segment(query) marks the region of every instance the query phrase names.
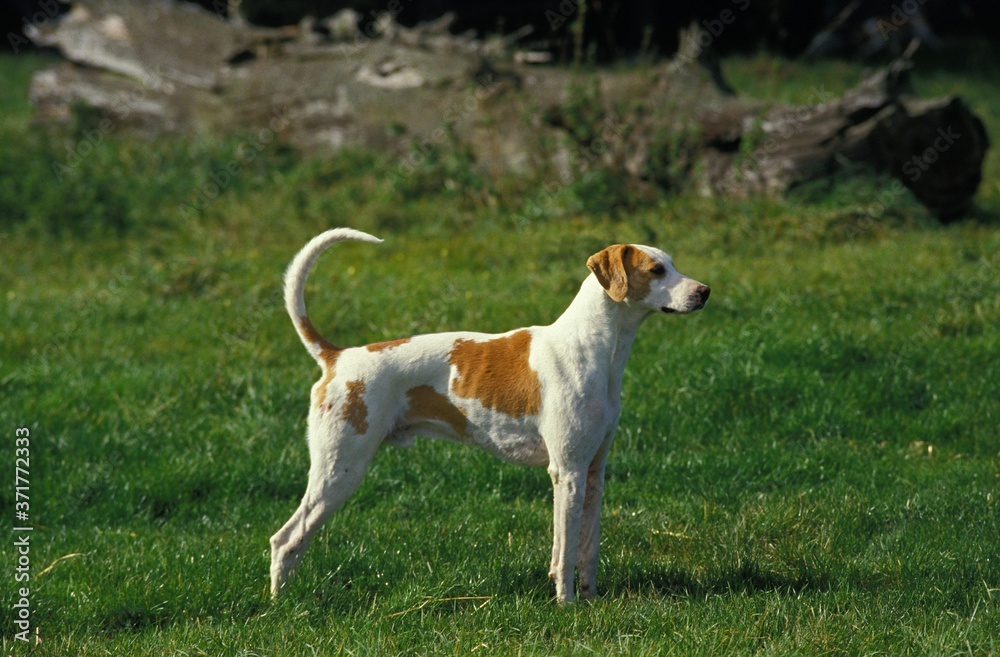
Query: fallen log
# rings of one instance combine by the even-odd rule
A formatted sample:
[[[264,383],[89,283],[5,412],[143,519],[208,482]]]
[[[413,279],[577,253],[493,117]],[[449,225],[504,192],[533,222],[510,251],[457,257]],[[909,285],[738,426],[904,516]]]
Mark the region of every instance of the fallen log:
[[[784,192],[798,185],[842,170],[847,166],[864,165],[887,172],[902,182],[932,213],[947,221],[965,214],[980,183],[983,159],[990,143],[983,123],[959,97],[922,100],[914,96],[909,80],[910,62],[900,59],[886,68],[874,73],[840,98],[820,98],[816,104],[804,106],[779,105],[763,109],[733,110],[706,118],[702,123],[706,135],[716,136],[703,144],[711,186],[718,192],[737,195]]]
[[[69,121],[80,103],[96,109],[118,128],[183,134],[270,129],[280,139],[306,151],[321,152],[353,146],[398,152],[400,175],[407,175],[430,149],[457,142],[470,150],[480,168],[492,174],[549,172],[561,181],[598,166],[616,169],[643,183],[675,188],[694,185],[706,193],[739,196],[780,193],[851,166],[866,165],[897,176],[934,214],[947,221],[966,212],[980,182],[983,158],[989,143],[983,124],[959,97],[919,100],[909,84],[910,63],[905,58],[873,74],[838,99],[819,90],[807,106],[768,104],[734,94],[693,30],[682,41],[682,50],[674,60],[643,69],[584,71],[528,63],[546,59],[538,53],[516,51],[516,38],[481,39],[448,33],[448,18],[414,28],[398,27],[387,14],[361,31],[357,15],[344,14],[281,29],[264,29],[228,21],[199,7],[169,1],[138,5],[124,0],[78,0],[62,19],[32,29],[30,36],[39,44],[58,49],[69,61],[35,75],[30,93],[40,121]]]

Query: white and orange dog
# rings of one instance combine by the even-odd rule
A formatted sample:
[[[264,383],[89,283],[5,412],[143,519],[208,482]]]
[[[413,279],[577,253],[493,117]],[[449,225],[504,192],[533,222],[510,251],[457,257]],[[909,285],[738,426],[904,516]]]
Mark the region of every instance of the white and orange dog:
[[[271,539],[271,594],[280,592],[318,528],[349,497],[362,480],[376,451],[383,442],[407,447],[418,434],[476,445],[514,464],[547,466],[554,488],[554,534],[549,575],[555,579],[558,601],[574,600],[574,570],[579,572],[579,596],[584,599],[595,597],[599,536],[599,519],[606,459],[620,416],[620,395],[624,370],[639,324],[654,313],[688,313],[704,307],[710,288],[677,272],[670,257],[658,249],[637,245],[613,245],[590,257],[586,264],[592,272],[566,311],[550,326],[524,328],[496,335],[467,332],[429,334],[352,348],[338,348],[321,336],[308,318],[304,302],[304,284],[317,257],[331,245],[343,241],[381,242],[377,237],[342,227],[316,236],[293,259],[285,278],[285,304],[301,340],[322,369],[322,377],[312,388],[307,438],[311,461],[307,488],[301,503],[287,523]]]

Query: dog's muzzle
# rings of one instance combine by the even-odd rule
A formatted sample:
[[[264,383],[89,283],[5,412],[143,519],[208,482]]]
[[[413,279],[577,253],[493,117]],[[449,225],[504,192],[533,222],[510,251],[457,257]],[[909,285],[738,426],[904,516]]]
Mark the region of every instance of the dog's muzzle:
[[[661,311],[666,314],[670,314],[684,312],[693,312],[702,309],[706,304],[711,291],[709,287],[704,285],[699,285],[688,299],[686,310],[678,310],[667,306],[661,307]]]

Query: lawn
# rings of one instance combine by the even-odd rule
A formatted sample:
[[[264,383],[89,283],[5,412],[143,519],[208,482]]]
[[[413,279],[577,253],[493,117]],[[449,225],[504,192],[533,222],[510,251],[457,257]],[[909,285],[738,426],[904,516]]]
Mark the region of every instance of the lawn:
[[[60,169],[88,138],[92,120],[82,111],[67,135],[33,128],[25,96],[30,73],[44,59],[0,58],[0,74],[9,84],[0,102],[0,421],[9,473],[0,489],[6,540],[0,542],[0,641],[5,652],[48,654],[272,655],[277,654],[990,655],[1000,647],[1000,159],[992,149],[973,217],[943,228],[907,194],[872,210],[890,179],[852,176],[781,199],[730,200],[663,194],[632,204],[610,180],[583,179],[541,196],[539,181],[481,179],[458,159],[434,161],[402,180],[391,158],[356,152],[319,162],[273,147],[248,164],[216,195],[204,194],[212,175],[237,155],[240,137],[148,142],[113,133],[93,142],[69,170]],[[654,243],[673,254],[679,270],[712,286],[709,306],[692,316],[652,317],[641,330],[625,376],[622,422],[609,460],[597,602],[560,608],[547,575],[552,495],[546,470],[519,468],[458,445],[420,440],[413,449],[383,448],[359,490],[317,536],[283,599],[268,599],[269,536],[291,515],[304,489],[308,462],[304,436],[309,387],[318,375],[282,308],[282,271],[307,238],[336,225],[350,225],[384,237],[384,245],[337,245],[321,259],[306,291],[312,320],[333,342],[350,345],[444,329],[500,330],[553,321],[576,294],[589,255],[614,242]],[[810,68],[766,56],[725,62],[741,92],[793,100],[821,79],[835,89],[850,87],[860,71],[843,63]],[[977,75],[930,71],[916,80],[938,93],[963,92],[995,137],[1000,133],[1000,92]],[[18,583],[15,508],[15,449],[22,427],[30,432],[30,581]],[[20,588],[29,586],[31,648],[15,639]]]

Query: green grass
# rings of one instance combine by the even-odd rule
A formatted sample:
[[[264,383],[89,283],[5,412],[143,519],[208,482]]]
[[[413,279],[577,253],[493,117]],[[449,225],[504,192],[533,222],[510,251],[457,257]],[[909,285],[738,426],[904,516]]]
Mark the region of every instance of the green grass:
[[[611,196],[592,206],[586,180],[545,199],[552,219],[526,212],[537,184],[479,179],[447,152],[411,179],[394,179],[395,162],[358,152],[318,163],[270,149],[195,215],[182,210],[209,175],[232,159],[241,138],[146,143],[115,134],[69,183],[53,183],[50,164],[80,137],[31,129],[22,93],[3,96],[0,126],[0,257],[0,427],[11,472],[16,427],[31,429],[32,621],[43,641],[36,654],[283,654],[990,655],[1000,643],[1000,440],[1000,257],[998,155],[991,151],[975,217],[945,228],[937,224],[907,195],[873,220],[864,210],[888,180],[858,179],[780,200],[727,201],[687,195],[656,197],[624,213]],[[315,232],[344,223],[377,232],[385,245],[340,245],[323,257],[309,282],[308,299],[313,320],[336,342],[351,344],[448,329],[500,330],[553,320],[572,299],[590,254],[613,241],[654,243],[674,253],[679,269],[714,288],[708,308],[690,317],[653,317],[641,331],[625,379],[623,419],[608,466],[598,602],[561,609],[547,578],[551,491],[545,469],[517,468],[467,448],[428,441],[380,452],[364,484],[316,538],[283,600],[268,600],[268,538],[292,513],[304,488],[308,462],[303,436],[309,385],[317,375],[280,306],[281,273],[296,250]],[[817,72],[796,83],[799,65],[760,58],[732,62],[740,81],[767,71],[759,93],[806,94]],[[0,542],[0,641],[5,651],[27,652],[13,637],[16,550],[9,539]],[[956,79],[997,135],[1000,92],[971,77]],[[24,89],[35,60],[0,58],[0,73]],[[1,529],[14,526],[11,475],[0,489]]]

